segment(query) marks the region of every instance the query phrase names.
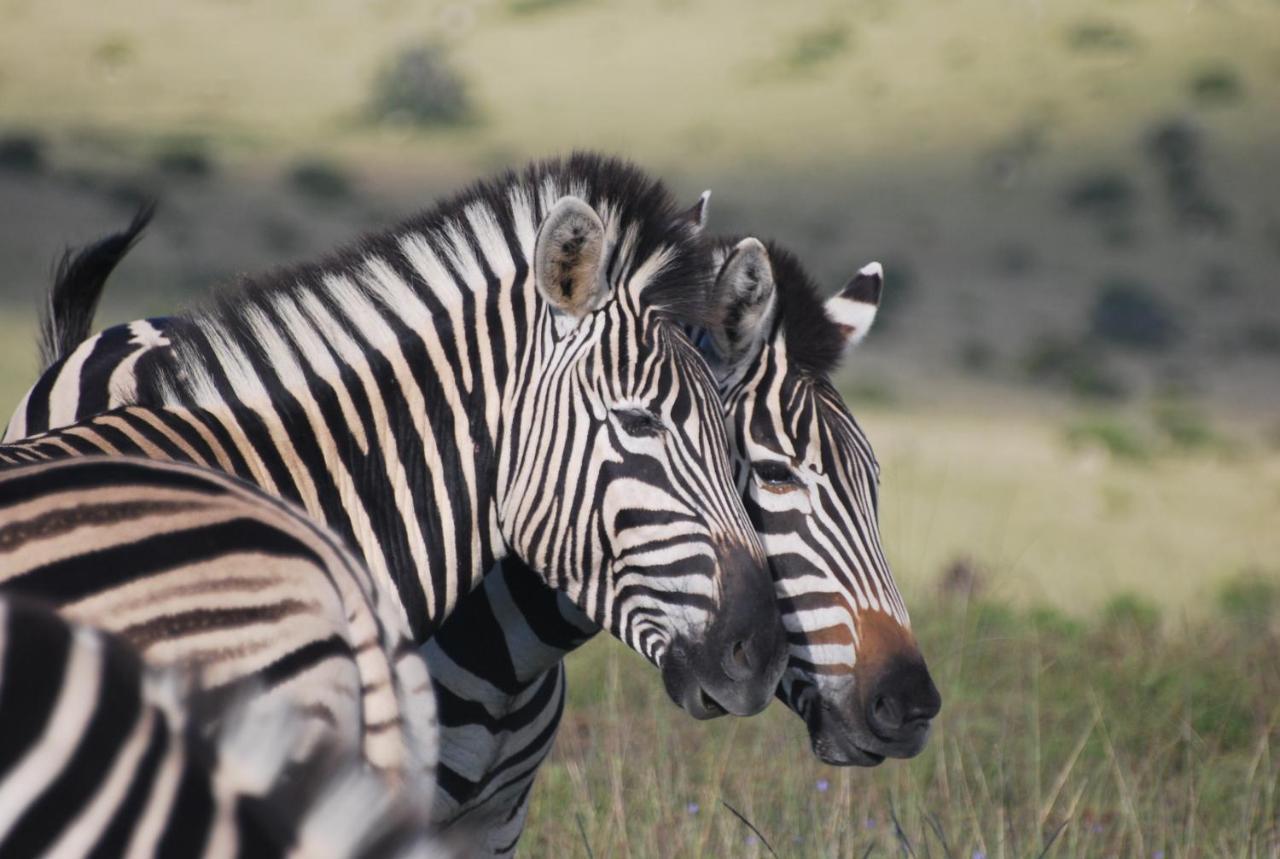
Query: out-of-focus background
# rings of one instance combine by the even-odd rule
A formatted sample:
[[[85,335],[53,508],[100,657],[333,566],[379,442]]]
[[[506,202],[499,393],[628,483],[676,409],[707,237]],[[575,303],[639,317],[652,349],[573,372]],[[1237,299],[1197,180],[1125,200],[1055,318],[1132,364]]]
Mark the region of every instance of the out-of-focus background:
[[[688,200],[712,188],[711,229],[771,236],[796,251],[830,291],[872,258],[886,264],[886,302],[876,329],[847,365],[843,387],[883,463],[882,535],[946,703],[928,752],[872,771],[827,769],[811,759],[800,721],[776,706],[758,720],[693,724],[665,702],[657,677],[612,643],[595,642],[571,660],[571,703],[556,753],[534,792],[527,855],[866,855],[1053,856],[1276,856],[1280,850],[1280,187],[1280,5],[1272,0],[874,0],[785,4],[728,0],[540,0],[320,2],[0,0],[0,413],[35,379],[34,314],[59,250],[121,226],[148,196],[162,202],[154,226],[111,283],[101,323],[170,311],[239,273],[312,257],[370,228],[388,225],[475,177],[537,157],[586,147],[624,155],[666,178]]]

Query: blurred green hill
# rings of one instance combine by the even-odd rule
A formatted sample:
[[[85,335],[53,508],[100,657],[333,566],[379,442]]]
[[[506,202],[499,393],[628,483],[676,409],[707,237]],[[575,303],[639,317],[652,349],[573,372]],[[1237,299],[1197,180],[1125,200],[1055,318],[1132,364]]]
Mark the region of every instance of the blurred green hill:
[[[0,51],[0,307],[15,325],[43,289],[51,258],[65,243],[85,241],[122,222],[140,198],[156,194],[163,202],[156,227],[112,288],[119,314],[164,310],[232,275],[313,255],[365,228],[386,224],[477,175],[533,157],[586,147],[621,153],[668,177],[683,195],[713,187],[713,228],[770,235],[797,249],[829,290],[871,258],[887,263],[885,328],[860,360],[875,384],[946,397],[970,381],[1107,400],[1148,393],[1207,396],[1238,411],[1271,415],[1280,403],[1280,308],[1275,301],[1280,245],[1280,6],[1272,2],[1080,2],[880,0],[858,4],[552,0],[470,2],[264,3],[209,0],[179,4],[1,1]]]

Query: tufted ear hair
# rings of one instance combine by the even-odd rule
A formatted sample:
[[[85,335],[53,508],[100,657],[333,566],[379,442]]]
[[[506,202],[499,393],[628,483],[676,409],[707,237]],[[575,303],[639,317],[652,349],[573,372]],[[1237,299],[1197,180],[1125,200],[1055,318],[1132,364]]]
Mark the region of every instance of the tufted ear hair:
[[[710,190],[705,190],[691,207],[678,215],[677,220],[686,223],[693,228],[695,234],[701,233],[705,229],[711,192]]]
[[[748,237],[738,243],[723,263],[713,289],[718,321],[710,328],[710,341],[715,353],[708,356],[713,367],[722,377],[731,375],[756,356],[772,326],[777,304],[775,280],[767,249],[757,238]]]
[[[585,202],[575,196],[564,196],[555,204],[539,226],[535,241],[533,260],[533,272],[537,289],[543,298],[558,311],[573,320],[579,320],[598,307],[608,290],[603,272],[604,258],[605,228],[598,214]]]
[[[845,340],[846,353],[860,343],[869,331],[877,314],[883,287],[883,269],[879,262],[872,262],[863,267],[838,294],[827,300],[825,306],[828,315],[840,328]]]

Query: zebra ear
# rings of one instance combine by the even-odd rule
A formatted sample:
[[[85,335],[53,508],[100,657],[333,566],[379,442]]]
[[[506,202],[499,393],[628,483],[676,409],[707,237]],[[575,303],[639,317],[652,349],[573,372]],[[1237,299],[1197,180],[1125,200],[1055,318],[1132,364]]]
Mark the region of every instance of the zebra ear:
[[[711,192],[710,190],[705,190],[691,207],[677,216],[677,220],[686,223],[691,226],[695,234],[700,233],[705,229]]]
[[[544,299],[557,310],[574,320],[581,319],[597,307],[607,288],[602,272],[605,230],[602,220],[593,209],[578,197],[566,196],[558,201],[544,219],[537,232],[533,258],[533,271],[537,288]]]
[[[713,363],[722,374],[729,375],[756,356],[771,328],[776,306],[776,285],[767,249],[758,239],[749,237],[737,243],[722,265],[713,290],[713,297],[717,311],[717,320],[710,332],[715,354]]]
[[[863,267],[838,294],[829,299],[825,305],[828,315],[840,328],[844,336],[846,352],[859,344],[869,331],[877,315],[883,287],[883,269],[879,262],[872,262]]]

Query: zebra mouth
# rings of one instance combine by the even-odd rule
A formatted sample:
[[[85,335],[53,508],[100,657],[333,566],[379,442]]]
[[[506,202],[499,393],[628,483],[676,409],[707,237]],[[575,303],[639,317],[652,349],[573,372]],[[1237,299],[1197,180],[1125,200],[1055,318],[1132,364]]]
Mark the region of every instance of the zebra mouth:
[[[700,703],[707,714],[707,718],[722,716],[728,712],[703,689],[699,689]]]

